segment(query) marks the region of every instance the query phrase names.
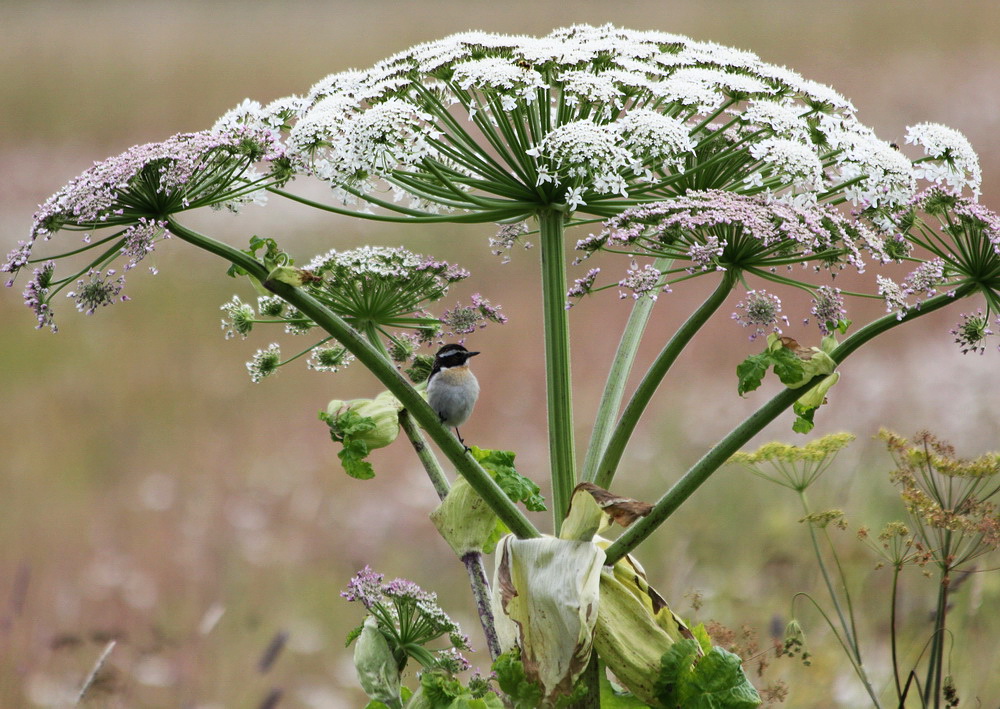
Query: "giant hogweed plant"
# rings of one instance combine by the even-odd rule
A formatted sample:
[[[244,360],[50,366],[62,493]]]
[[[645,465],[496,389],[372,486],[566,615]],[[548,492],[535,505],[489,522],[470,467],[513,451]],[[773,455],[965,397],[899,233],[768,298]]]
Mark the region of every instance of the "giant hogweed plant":
[[[359,478],[373,475],[366,453],[404,431],[444,502],[434,520],[468,568],[491,655],[498,657],[500,688],[516,706],[595,705],[615,703],[599,670],[606,666],[639,703],[661,706],[754,706],[758,700],[736,661],[670,612],[630,554],[762,427],[792,408],[796,430],[807,431],[849,356],[884,332],[946,306],[976,298],[953,332],[963,349],[981,351],[1000,312],[1000,222],[979,202],[979,160],[963,135],[941,125],[909,127],[902,146],[883,141],[856,119],[853,105],[835,91],[747,52],[664,33],[576,25],[539,38],[471,32],[412,47],[367,69],[330,74],[306,92],[263,105],[247,99],[209,129],[134,148],[94,165],[39,207],[28,239],[12,251],[2,269],[13,276],[28,270],[23,296],[42,327],[53,328],[56,304],[67,297],[86,313],[122,299],[126,276],[170,236],[220,256],[254,290],[223,305],[228,336],[271,322],[311,343],[284,359],[276,342],[247,363],[254,381],[303,356],[316,371],[336,371],[356,359],[388,392],[370,400],[332,403],[322,416],[343,448],[344,468]],[[435,316],[427,309],[468,273],[438,259],[399,249],[332,250],[308,260],[272,236],[254,236],[243,250],[190,228],[184,215],[202,207],[241,209],[276,197],[330,213],[400,225],[450,223],[501,225],[491,246],[501,252],[530,232],[540,255],[552,524],[553,536],[543,535],[517,505],[542,508],[535,486],[513,470],[513,452],[466,449],[438,420],[416,385],[428,371],[421,345],[464,336],[504,315],[482,295]],[[740,296],[733,318],[767,343],[738,367],[737,393],[756,389],[771,370],[782,383],[775,395],[710,449],[651,506],[623,500],[609,492],[637,424],[683,348],[713,320],[734,292]],[[577,445],[570,363],[571,304],[607,288],[630,304],[587,446]],[[369,662],[367,674],[390,682],[411,655],[431,678],[441,669],[430,653],[408,653],[385,618],[360,630],[382,660]],[[669,337],[644,330],[654,305],[695,277],[713,281],[714,290]],[[817,341],[801,345],[782,335],[781,291],[810,294]],[[625,386],[642,337],[660,340],[662,348],[630,393]],[[851,322],[845,303],[851,297],[883,299],[887,314],[866,324]],[[62,230],[82,232],[83,243],[54,255],[39,255]],[[482,552],[496,542],[498,529],[509,534],[498,543],[492,588],[483,571]],[[842,291],[834,277],[845,268],[863,274],[864,291]],[[426,435],[460,476],[452,489]],[[629,528],[612,542],[599,535],[611,517]],[[327,198],[307,197],[299,185],[316,181],[329,185]],[[377,692],[397,706],[409,692]],[[438,698],[455,686],[434,679]],[[397,661],[385,663],[378,635]],[[461,701],[487,702],[482,692]]]

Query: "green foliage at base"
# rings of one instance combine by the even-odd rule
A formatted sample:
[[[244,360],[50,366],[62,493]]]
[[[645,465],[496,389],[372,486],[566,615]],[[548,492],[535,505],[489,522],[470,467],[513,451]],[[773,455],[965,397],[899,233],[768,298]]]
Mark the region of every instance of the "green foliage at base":
[[[520,658],[519,650],[515,648],[497,658],[492,667],[495,673],[498,685],[507,697],[513,709],[536,709],[542,697],[542,689],[536,683],[529,681]]]
[[[696,639],[686,639],[676,643],[665,653],[661,661],[660,676],[656,685],[657,697],[664,707],[690,709],[753,709],[761,704],[761,698],[744,673],[740,657],[717,646],[713,646],[703,626],[694,629]]]

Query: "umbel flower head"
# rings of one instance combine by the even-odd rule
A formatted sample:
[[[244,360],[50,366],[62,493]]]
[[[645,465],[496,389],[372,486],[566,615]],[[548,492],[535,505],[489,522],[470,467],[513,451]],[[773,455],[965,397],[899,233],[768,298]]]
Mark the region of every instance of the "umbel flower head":
[[[253,166],[260,161],[279,162],[283,153],[275,134],[269,130],[241,127],[233,131],[221,132],[207,131],[174,135],[165,141],[135,146],[120,154],[97,163],[47,200],[36,213],[30,236],[34,240],[40,236],[48,238],[56,231],[63,228],[88,230],[117,226],[131,226],[150,219],[160,219],[172,213],[203,206],[227,206],[233,208],[253,200],[263,186]]]
[[[965,314],[952,333],[963,352],[984,351],[986,338],[991,335],[990,322],[1000,323],[1000,217],[982,205],[962,196],[952,188],[936,187],[920,193],[893,216],[899,225],[898,248],[906,259],[918,261],[919,265],[899,284],[885,278],[880,279],[880,289],[889,311],[896,311],[900,317],[910,309],[919,308],[921,299],[939,292],[961,295],[980,295],[985,302],[986,308],[974,314]]]
[[[370,323],[380,327],[413,327],[425,324],[426,318],[413,318],[413,314],[426,304],[440,299],[447,293],[449,286],[468,277],[468,272],[446,262],[419,255],[400,247],[366,246],[346,251],[332,250],[313,259],[305,268],[320,280],[310,281],[310,292],[361,330]]]
[[[439,606],[436,593],[425,591],[411,581],[399,578],[384,584],[382,574],[375,572],[366,566],[354,576],[341,596],[351,602],[360,601],[375,621],[378,630],[385,638],[397,661],[400,672],[405,667],[408,658],[414,658],[425,670],[440,667],[456,673],[471,666],[459,652],[469,650],[468,639],[459,626]],[[431,650],[424,646],[446,636],[450,646],[446,649]]]
[[[577,248],[584,253],[584,259],[599,251],[625,254],[633,258],[644,257],[667,259],[672,267],[662,272],[667,284],[705,274],[730,271],[739,276],[750,274],[782,284],[799,284],[788,272],[795,265],[811,266],[813,270],[827,269],[838,270],[849,264],[860,272],[864,271],[866,254],[881,262],[888,260],[881,237],[861,222],[850,220],[834,207],[814,204],[796,205],[775,199],[773,195],[746,195],[720,190],[691,191],[671,199],[631,208],[608,220],[600,232],[578,241]],[[596,273],[592,271],[571,289],[570,296],[579,296],[593,290]],[[658,278],[637,279],[633,276],[618,284],[630,287],[638,295],[652,289],[638,290],[635,285],[656,286]],[[827,302],[823,310],[831,315],[837,308]],[[820,297],[828,301],[832,293],[824,291]]]
[[[926,431],[919,432],[912,441],[884,429],[879,434],[897,465],[890,478],[899,487],[902,500],[916,530],[916,537],[928,551],[932,561],[947,571],[957,568],[978,556],[1000,547],[1000,512],[994,500],[1000,492],[1000,453],[988,453],[971,460],[958,458],[953,447]]]
[[[732,455],[729,462],[741,464],[756,475],[787,488],[798,491],[805,490],[828,469],[839,452],[855,439],[854,435],[847,433],[827,434],[800,447],[775,441],[765,444],[752,453],[740,451]]]
[[[295,169],[330,183],[337,197],[350,206],[359,201],[415,218],[443,212],[460,221],[516,221],[547,207],[609,217],[636,203],[660,200],[692,190],[718,189],[745,194],[773,193],[798,203],[852,201],[863,209],[888,210],[912,197],[919,179],[978,187],[978,163],[959,135],[918,126],[910,138],[927,151],[918,171],[905,155],[858,122],[852,104],[834,90],[745,52],[668,33],[581,25],[556,30],[544,38],[468,32],[412,47],[365,70],[335,73],[318,82],[302,97],[289,97],[265,108],[247,101],[222,119],[221,124],[282,128]]]
[[[444,335],[462,337],[493,323],[504,324],[507,318],[500,308],[478,293],[471,294],[471,305],[456,304],[436,318],[424,308],[446,296],[452,285],[467,278],[469,272],[454,265],[412,252],[402,247],[367,246],[341,251],[334,249],[314,257],[302,268],[295,267],[291,258],[279,248],[274,240],[254,237],[250,249],[265,247],[264,264],[272,267],[266,281],[286,282],[306,291],[378,346],[395,362],[404,363],[414,358],[420,345],[439,342]],[[275,296],[261,296],[256,311],[236,295],[220,308],[225,314],[221,324],[228,340],[238,334],[245,338],[257,324],[282,324],[287,334],[304,335],[316,328],[316,323]],[[308,355],[307,366],[314,371],[337,372],[350,364],[355,358],[346,348],[327,335],[306,349],[282,361],[276,345],[258,352],[247,365],[253,381],[257,382],[300,357]]]
[[[833,208],[822,206],[794,206],[763,195],[747,196],[719,190],[693,191],[666,201],[634,207],[607,221],[602,231],[578,242],[576,247],[587,255],[602,250],[638,256],[663,257],[685,263],[684,270],[690,273],[738,270],[764,275],[778,267],[812,262],[818,267],[840,266],[849,262],[860,271],[864,270],[863,252],[867,251],[881,261],[887,260],[880,237],[862,224],[850,220]]]
[[[31,255],[39,240],[48,241],[60,229],[85,231],[84,246],[73,253],[104,247],[104,251],[85,270],[60,280],[53,279],[53,268],[37,270],[25,290],[25,301],[36,313],[40,325],[52,325],[50,302],[56,293],[77,280],[74,296],[79,310],[92,313],[97,305],[109,304],[125,284],[122,272],[113,280],[114,270],[106,267],[117,258],[124,258],[123,272],[132,269],[153,249],[156,241],[167,236],[165,217],[178,212],[206,206],[236,210],[242,205],[261,198],[263,187],[277,181],[284,155],[276,133],[268,129],[242,126],[232,130],[177,134],[161,142],[135,146],[120,154],[97,163],[53,195],[36,212],[29,237],[10,252],[0,271],[12,274],[6,285],[11,286],[17,271],[36,261]],[[272,163],[271,175],[258,174],[254,166],[261,161]],[[115,230],[95,239],[94,231]],[[80,275],[87,275],[89,283],[80,282]]]

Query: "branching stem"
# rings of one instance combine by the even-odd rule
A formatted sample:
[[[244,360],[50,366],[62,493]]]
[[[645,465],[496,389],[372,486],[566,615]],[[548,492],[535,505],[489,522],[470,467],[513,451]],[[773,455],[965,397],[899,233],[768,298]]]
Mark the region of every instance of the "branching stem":
[[[437,415],[422,397],[393,365],[358,332],[337,315],[303,290],[281,282],[267,281],[267,271],[261,263],[235,248],[187,228],[168,217],[169,230],[180,238],[198,247],[220,256],[241,268],[322,328],[355,356],[403,405],[437,445],[442,452],[513,533],[520,538],[537,537],[539,533],[491,477],[472,457],[458,440],[440,422]]]
[[[667,343],[643,378],[624,410],[604,450],[600,463],[594,472],[594,481],[599,487],[609,488],[626,446],[640,418],[651,400],[653,395],[677,357],[698,331],[720,307],[734,287],[736,279],[727,271],[718,286],[705,302],[684,322]]]
[[[798,389],[784,389],[736,427],[689,469],[658,501],[649,515],[634,524],[606,550],[606,564],[612,564],[633,550],[667,519],[723,464],[755,435],[822,379],[822,374]],[[870,323],[845,340],[830,356],[838,365],[860,347],[892,328],[955,302],[968,294],[971,287],[964,286],[957,289],[954,294],[941,294],[923,302],[919,310],[911,310],[900,317],[895,314],[889,314]]]

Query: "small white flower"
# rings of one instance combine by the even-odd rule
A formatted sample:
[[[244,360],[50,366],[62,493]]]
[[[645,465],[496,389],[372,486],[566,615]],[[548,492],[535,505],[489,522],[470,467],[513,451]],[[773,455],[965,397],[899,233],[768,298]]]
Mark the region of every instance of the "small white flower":
[[[808,127],[793,107],[779,102],[767,100],[752,101],[742,113],[741,121],[756,130],[763,128],[770,130],[776,136],[797,140],[804,143],[808,138]]]
[[[611,76],[603,72],[598,74],[586,71],[573,70],[562,73],[558,78],[569,105],[575,105],[582,101],[589,103],[605,104],[615,108],[620,107],[625,93],[616,86]]]
[[[243,125],[258,125],[262,123],[261,104],[248,98],[221,116],[212,127],[211,132],[218,133],[231,131]]]
[[[939,184],[943,183],[956,188],[969,187],[974,195],[978,196],[980,192],[982,174],[978,156],[965,136],[959,132],[944,125],[931,123],[923,123],[907,128],[906,143],[919,145],[923,148],[926,155],[942,162],[925,162],[916,166],[916,176]]]
[[[219,307],[226,315],[221,321],[221,326],[225,333],[225,340],[233,339],[237,334],[245,339],[253,328],[256,315],[252,307],[241,300],[238,296],[234,295],[230,301]]]
[[[252,358],[246,365],[252,381],[257,384],[264,378],[274,373],[280,365],[280,346],[276,343],[272,343],[265,349],[259,349]]]
[[[763,63],[756,55],[751,52],[721,45],[713,42],[692,42],[682,50],[678,56],[679,60],[686,64],[708,64],[757,73]]]
[[[507,59],[499,57],[491,57],[461,62],[454,65],[454,82],[465,91],[473,90],[480,91],[487,89],[508,93],[529,103],[537,96],[536,90],[548,88],[542,75],[537,71],[529,67],[518,66]]]
[[[639,165],[659,165],[665,162],[677,166],[683,164],[685,154],[691,153],[694,148],[688,129],[681,120],[650,110],[634,109],[615,123],[623,138],[622,144],[637,157]]]
[[[846,183],[858,180],[845,194],[855,203],[873,207],[895,206],[906,202],[916,191],[916,179],[911,162],[898,150],[876,137],[872,131],[855,123],[846,122],[842,127],[827,124],[827,135],[834,148],[840,151],[836,158],[840,182]]]
[[[578,208],[587,204],[583,197],[583,189],[580,187],[572,187],[566,191],[565,199],[566,203],[570,209],[574,211]]]
[[[559,126],[546,135],[538,146],[525,152],[538,159],[542,165],[549,164],[559,176],[556,182],[574,187],[587,181],[590,190],[602,194],[619,194],[625,197],[627,185],[622,174],[634,161],[633,155],[619,144],[618,134],[613,126],[596,124],[587,120],[581,120]],[[543,182],[542,173],[540,169],[538,184]]]
[[[752,157],[765,163],[777,173],[791,179],[795,186],[803,190],[817,189],[822,183],[823,171],[821,162],[815,152],[806,145],[798,141],[784,138],[768,138],[750,146],[749,151]]]

